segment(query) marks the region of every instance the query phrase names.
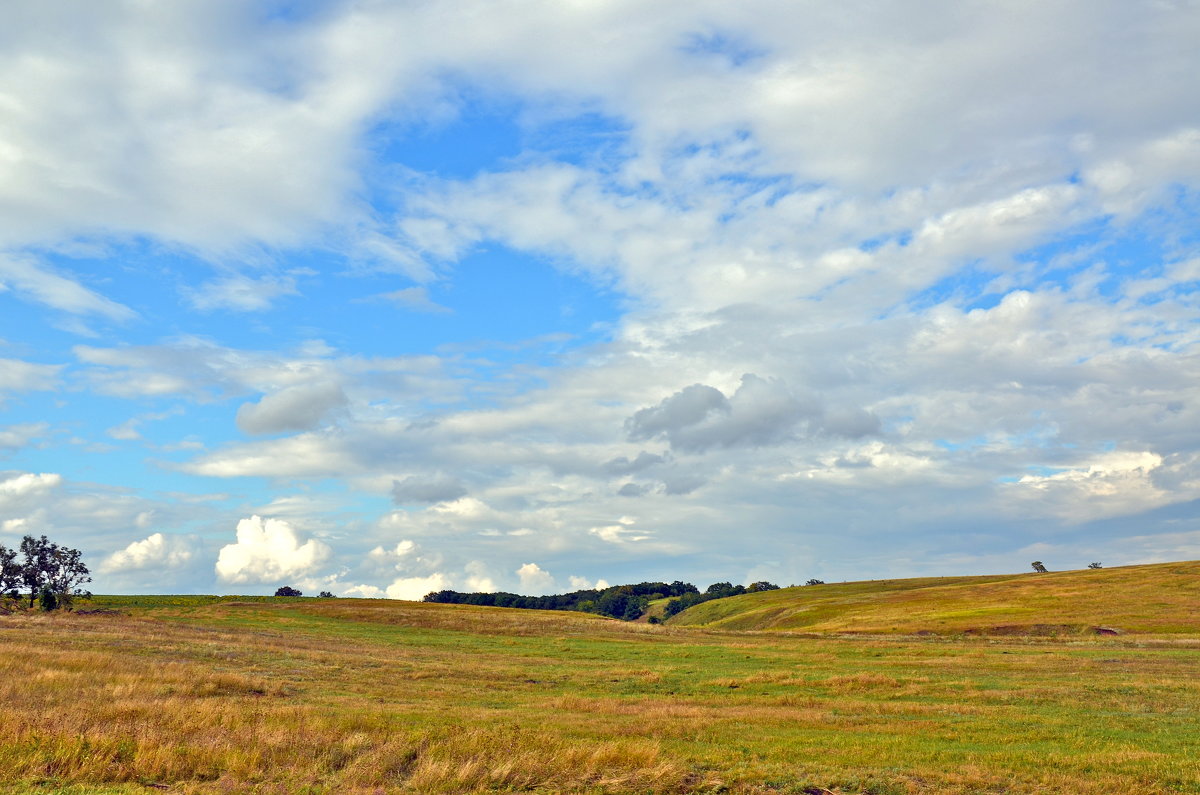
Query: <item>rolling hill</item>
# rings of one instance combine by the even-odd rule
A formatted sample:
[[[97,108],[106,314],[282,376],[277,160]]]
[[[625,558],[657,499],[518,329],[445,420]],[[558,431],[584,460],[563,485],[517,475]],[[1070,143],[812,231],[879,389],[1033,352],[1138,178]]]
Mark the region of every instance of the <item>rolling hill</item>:
[[[1193,561],[1059,572],[868,581],[796,587],[732,597],[699,604],[669,619],[668,625],[730,630],[789,631],[822,633],[917,634],[998,634],[1037,635],[1096,633],[1101,626],[1125,633],[1175,634],[1200,632],[1200,561]]]

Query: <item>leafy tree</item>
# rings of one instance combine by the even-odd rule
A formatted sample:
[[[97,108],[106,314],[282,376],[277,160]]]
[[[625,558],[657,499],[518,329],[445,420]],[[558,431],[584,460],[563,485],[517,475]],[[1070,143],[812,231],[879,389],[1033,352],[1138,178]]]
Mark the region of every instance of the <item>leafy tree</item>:
[[[1088,564],[1088,569],[1101,569],[1103,565],[1099,562],[1093,562]]]
[[[7,596],[14,599],[18,598],[18,590],[23,583],[21,575],[21,566],[16,562],[17,552],[0,544],[0,596]]]
[[[90,571],[82,561],[82,553],[78,550],[56,544],[43,537],[24,536],[21,546],[20,583],[29,591],[29,608],[33,607],[40,592],[45,588],[54,595],[56,604],[68,608],[75,597],[87,598],[91,595],[80,586],[91,581]]]
[[[746,588],[746,592],[759,592],[763,591],[776,590],[780,589],[780,586],[771,583],[767,581],[758,581],[760,582],[755,582]]]
[[[42,611],[52,611],[58,609],[59,605],[54,593],[48,586],[43,586],[39,595],[39,606]]]
[[[1041,561],[1033,561],[1031,565],[1035,572],[1040,573],[1047,573],[1047,569]]]
[[[282,586],[276,590],[274,596],[279,597],[299,597],[303,595],[301,591],[288,586]]]
[[[808,586],[822,585],[826,583],[822,580],[813,578],[806,581],[804,585]]]
[[[328,591],[321,591],[319,594],[319,598],[333,598],[335,595]]]
[[[47,587],[57,598],[58,606],[69,609],[75,597],[90,598],[91,594],[80,586],[91,581],[90,570],[82,563],[82,553],[78,550],[52,544],[53,548],[49,555],[49,568],[46,574]]]

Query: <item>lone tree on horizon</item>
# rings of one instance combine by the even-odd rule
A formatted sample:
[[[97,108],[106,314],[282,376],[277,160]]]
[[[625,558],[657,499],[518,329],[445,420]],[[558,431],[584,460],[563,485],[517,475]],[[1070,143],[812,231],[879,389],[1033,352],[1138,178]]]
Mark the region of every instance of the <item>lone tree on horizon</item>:
[[[44,604],[68,608],[75,597],[88,598],[91,594],[81,586],[91,581],[90,572],[82,560],[82,553],[78,550],[55,544],[44,535],[39,538],[24,536],[20,548],[21,562],[17,561],[17,551],[0,546],[0,593],[15,598],[21,590],[28,590],[30,608],[34,607],[39,595],[44,592],[53,596],[52,600],[45,600]]]
[[[1031,565],[1036,573],[1047,573],[1047,569],[1041,561],[1033,561]]]

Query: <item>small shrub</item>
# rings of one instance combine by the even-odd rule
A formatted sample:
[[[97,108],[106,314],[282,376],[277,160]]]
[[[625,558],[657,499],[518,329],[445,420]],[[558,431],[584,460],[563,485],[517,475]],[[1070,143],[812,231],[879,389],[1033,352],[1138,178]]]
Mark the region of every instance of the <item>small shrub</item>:
[[[53,592],[47,587],[43,587],[40,592],[39,597],[39,606],[42,611],[52,611],[58,609],[58,600]]]
[[[288,586],[283,586],[276,590],[274,596],[279,597],[299,597],[303,595],[301,591]]]
[[[335,595],[328,591],[321,591],[319,594],[319,598],[333,598]]]
[[[822,585],[826,583],[822,580],[813,578],[806,581],[804,585],[809,586]]]
[[[1101,569],[1103,565],[1099,562],[1093,562],[1088,564],[1088,569]]]

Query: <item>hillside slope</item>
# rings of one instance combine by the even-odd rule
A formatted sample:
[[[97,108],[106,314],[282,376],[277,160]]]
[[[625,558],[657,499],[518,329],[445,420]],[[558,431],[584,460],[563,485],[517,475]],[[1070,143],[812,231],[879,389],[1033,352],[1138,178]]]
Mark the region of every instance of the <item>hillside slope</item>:
[[[1123,632],[1166,634],[1200,634],[1200,560],[1102,569],[1026,574],[871,581],[798,587],[743,595],[700,604],[668,620],[669,625],[738,630],[802,631],[823,633],[1060,634],[1095,632],[1095,627],[1114,627]]]

